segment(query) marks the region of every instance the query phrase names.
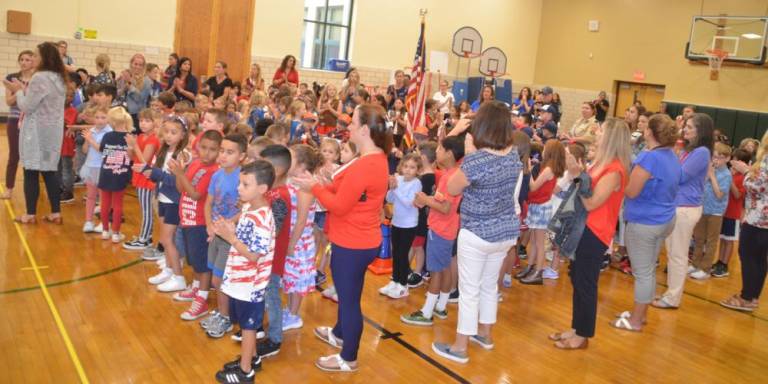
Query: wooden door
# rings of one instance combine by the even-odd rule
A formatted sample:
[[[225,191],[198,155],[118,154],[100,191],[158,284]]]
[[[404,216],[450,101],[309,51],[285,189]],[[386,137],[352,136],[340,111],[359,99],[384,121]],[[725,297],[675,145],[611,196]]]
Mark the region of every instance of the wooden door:
[[[174,49],[179,55],[189,57],[193,64],[193,73],[198,77],[212,75],[212,69],[216,61],[222,61],[228,64],[228,73],[233,81],[240,81],[248,74],[251,58],[251,46],[255,0],[178,0],[177,4]]]
[[[647,111],[656,112],[660,110],[662,101],[664,97],[665,87],[662,85],[624,82],[618,81],[616,87],[616,92],[617,96],[615,105],[614,116],[623,118],[626,110],[636,102],[640,101]]]

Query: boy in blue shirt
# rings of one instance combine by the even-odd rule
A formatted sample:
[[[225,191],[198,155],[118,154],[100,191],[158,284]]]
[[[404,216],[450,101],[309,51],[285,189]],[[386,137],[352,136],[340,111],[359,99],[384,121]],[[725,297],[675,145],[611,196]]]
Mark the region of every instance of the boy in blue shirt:
[[[703,213],[694,230],[694,240],[695,244],[691,268],[689,266],[689,276],[694,279],[701,280],[709,278],[714,257],[718,244],[723,215],[727,207],[729,191],[732,180],[732,176],[726,165],[731,155],[731,149],[728,145],[717,142],[714,147],[714,153],[704,187],[703,202]]]

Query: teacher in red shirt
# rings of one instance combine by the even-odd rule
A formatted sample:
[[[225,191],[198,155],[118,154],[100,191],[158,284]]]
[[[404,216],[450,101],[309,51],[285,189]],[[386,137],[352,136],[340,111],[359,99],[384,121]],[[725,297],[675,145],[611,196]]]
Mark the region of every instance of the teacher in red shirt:
[[[379,253],[382,240],[380,216],[388,186],[388,167],[386,154],[390,152],[393,140],[385,121],[386,111],[378,105],[362,104],[354,112],[352,122],[349,126],[350,140],[358,147],[360,155],[336,172],[330,185],[322,185],[308,173],[293,179],[303,190],[310,191],[328,211],[327,224],[328,234],[332,247],[331,271],[339,299],[338,319],[334,327],[318,327],[313,331],[317,337],[332,346],[341,349],[341,353],[319,358],[315,365],[322,370],[332,372],[349,372],[358,370],[357,356],[363,325],[360,301],[367,267]]]
[[[292,55],[286,55],[282,61],[280,66],[275,73],[273,77],[273,86],[278,87],[286,83],[293,86],[298,87],[299,83],[299,76],[298,72],[295,67],[296,65],[296,58]]]

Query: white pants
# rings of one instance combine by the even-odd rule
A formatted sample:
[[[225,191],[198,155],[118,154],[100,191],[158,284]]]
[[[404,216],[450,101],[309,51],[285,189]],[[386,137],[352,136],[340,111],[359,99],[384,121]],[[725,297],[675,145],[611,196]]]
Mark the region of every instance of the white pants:
[[[503,261],[509,248],[515,244],[517,239],[491,243],[484,240],[466,229],[461,229],[458,236],[457,253],[458,272],[459,305],[457,332],[463,335],[471,336],[477,334],[478,324],[494,324],[496,320],[498,300],[497,294],[498,288],[498,278]]]
[[[667,270],[668,268],[667,281],[668,287],[666,291],[662,296],[667,303],[673,306],[679,306],[681,301],[687,272],[688,262],[688,251],[695,227],[702,215],[703,209],[701,205],[697,207],[677,207],[675,224],[671,234],[665,239],[665,245],[667,252]]]

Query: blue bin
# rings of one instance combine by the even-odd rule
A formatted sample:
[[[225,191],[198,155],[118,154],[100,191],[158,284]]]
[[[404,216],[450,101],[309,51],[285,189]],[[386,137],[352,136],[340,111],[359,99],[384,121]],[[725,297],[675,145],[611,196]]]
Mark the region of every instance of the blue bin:
[[[325,69],[327,70],[341,72],[346,72],[350,67],[350,60],[334,59],[329,59],[326,65]]]

